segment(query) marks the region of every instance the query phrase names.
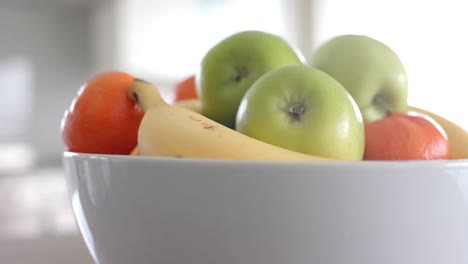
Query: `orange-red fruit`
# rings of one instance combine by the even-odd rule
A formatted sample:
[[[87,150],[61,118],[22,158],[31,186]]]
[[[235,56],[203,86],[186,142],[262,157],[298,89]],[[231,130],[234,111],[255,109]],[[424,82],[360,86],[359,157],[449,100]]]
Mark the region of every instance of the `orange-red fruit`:
[[[191,75],[177,84],[175,88],[175,99],[176,103],[178,101],[190,99],[194,99],[198,98],[196,90],[195,77],[195,75]]]
[[[382,119],[366,123],[365,126],[365,147],[364,160],[422,160],[445,159],[449,159],[449,147],[447,137],[444,130],[429,116],[414,112],[400,113],[394,112]]]
[[[138,128],[144,113],[140,106],[128,97],[128,89],[134,77],[128,73],[113,71],[109,71],[96,75],[80,88],[76,96],[71,103],[70,108],[66,111],[61,124],[63,142],[69,151],[85,153],[108,154],[129,154],[137,144],[137,138]]]

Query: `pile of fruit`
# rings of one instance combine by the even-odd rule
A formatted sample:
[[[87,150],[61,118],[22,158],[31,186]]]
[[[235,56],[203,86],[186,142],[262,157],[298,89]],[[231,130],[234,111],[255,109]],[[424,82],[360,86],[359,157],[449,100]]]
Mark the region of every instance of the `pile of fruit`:
[[[304,59],[299,50],[279,36],[259,31],[244,31],[232,35],[217,43],[203,56],[198,73],[180,82],[174,89],[175,102],[166,102],[160,95],[157,86],[127,73],[114,71],[97,74],[81,87],[62,120],[61,127],[64,144],[69,151],[85,153],[221,159],[322,161],[331,160],[399,160],[468,159],[468,135],[466,130],[445,118],[425,110],[407,105],[408,86],[405,68],[396,53],[380,41],[361,35],[341,35],[324,42],[309,60]]]

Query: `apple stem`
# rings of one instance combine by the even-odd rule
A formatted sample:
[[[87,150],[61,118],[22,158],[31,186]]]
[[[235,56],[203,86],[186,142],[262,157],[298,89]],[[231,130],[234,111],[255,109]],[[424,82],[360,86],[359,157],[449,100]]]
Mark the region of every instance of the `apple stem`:
[[[289,115],[295,120],[300,120],[303,115],[305,111],[305,105],[303,104],[298,104],[290,107],[289,111]]]
[[[387,116],[391,115],[393,111],[389,105],[387,104],[385,100],[383,100],[381,96],[377,96],[374,98],[374,102],[378,105],[384,106],[383,107],[386,113],[386,117]]]
[[[244,78],[248,76],[248,72],[247,69],[243,68],[241,68],[237,70],[233,78],[236,82],[238,82],[242,80]]]

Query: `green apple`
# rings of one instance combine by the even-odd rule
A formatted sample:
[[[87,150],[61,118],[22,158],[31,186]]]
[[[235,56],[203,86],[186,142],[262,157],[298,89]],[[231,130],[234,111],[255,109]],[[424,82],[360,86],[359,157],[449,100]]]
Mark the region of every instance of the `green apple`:
[[[299,152],[318,156],[344,160],[362,160],[364,152],[364,126],[361,114],[354,100],[346,89],[332,77],[322,71],[306,65],[286,66],[270,71],[258,79],[250,88],[243,97],[236,116],[236,130],[244,134],[271,144]]]
[[[204,110],[204,114],[208,117],[230,128],[234,128],[235,122],[235,118],[240,101],[244,94],[254,81],[264,74],[276,68],[287,65],[305,64],[306,62],[298,49],[291,45],[284,39],[276,35],[259,31],[241,31],[222,40],[210,49],[203,58],[198,73],[196,74],[197,92]]]
[[[401,111],[406,111],[408,107],[407,97],[408,93],[407,75],[404,67],[398,55],[384,43],[364,35],[340,35],[329,40],[321,45],[314,53],[310,62],[311,65],[329,74],[342,84],[354,98],[362,113],[364,122],[368,122],[385,117],[388,112]]]

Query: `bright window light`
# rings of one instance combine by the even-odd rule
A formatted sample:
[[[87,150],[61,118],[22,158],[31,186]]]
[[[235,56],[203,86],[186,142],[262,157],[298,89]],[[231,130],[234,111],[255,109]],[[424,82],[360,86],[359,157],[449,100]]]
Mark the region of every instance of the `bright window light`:
[[[262,30],[281,35],[285,35],[286,31],[284,23],[280,0],[265,0],[253,1],[247,0],[227,1],[213,1],[203,0],[195,1],[181,0],[162,3],[157,1],[153,2],[144,0],[127,0],[121,2],[120,10],[121,16],[120,41],[119,62],[123,68],[149,76],[156,76],[163,80],[176,80],[194,73],[198,68],[201,59],[208,49],[224,37],[241,30],[252,29]]]
[[[2,94],[2,101],[0,104],[0,124],[2,124],[2,128],[0,130],[0,143],[17,140],[22,134],[26,132],[27,124],[32,113],[33,92],[34,80],[34,70],[32,62],[26,57],[19,55],[13,55],[0,60],[0,90]]]

